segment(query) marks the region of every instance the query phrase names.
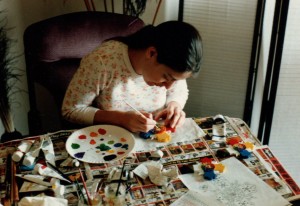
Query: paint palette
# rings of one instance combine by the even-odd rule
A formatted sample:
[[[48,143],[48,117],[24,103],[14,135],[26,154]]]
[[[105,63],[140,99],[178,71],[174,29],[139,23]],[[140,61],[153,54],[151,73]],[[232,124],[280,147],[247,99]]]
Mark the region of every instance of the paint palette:
[[[71,134],[68,139],[66,143],[66,149],[72,157],[84,162],[91,163],[101,163],[118,160],[126,156],[133,150],[135,142],[134,136],[127,130],[123,128],[117,126],[109,125],[95,125],[78,130]]]

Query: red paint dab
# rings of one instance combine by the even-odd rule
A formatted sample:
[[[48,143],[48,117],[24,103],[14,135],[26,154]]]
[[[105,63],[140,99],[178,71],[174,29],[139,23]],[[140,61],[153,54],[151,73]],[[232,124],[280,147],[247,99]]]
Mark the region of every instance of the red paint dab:
[[[92,145],[96,144],[96,142],[93,138],[90,142],[91,146]]]
[[[101,135],[105,135],[106,134],[106,130],[101,128],[99,130],[98,128],[98,133]]]
[[[122,155],[126,152],[121,151],[116,153],[119,155]]]
[[[204,158],[200,160],[202,164],[211,164],[212,163],[212,159],[210,158],[204,157],[206,158]]]
[[[81,135],[77,138],[82,139],[86,139],[86,136],[85,135]]]
[[[122,138],[124,137],[120,138],[121,143],[122,142],[126,142],[127,141],[126,138]]]
[[[90,135],[92,137],[97,137],[99,135],[95,132],[91,132]]]

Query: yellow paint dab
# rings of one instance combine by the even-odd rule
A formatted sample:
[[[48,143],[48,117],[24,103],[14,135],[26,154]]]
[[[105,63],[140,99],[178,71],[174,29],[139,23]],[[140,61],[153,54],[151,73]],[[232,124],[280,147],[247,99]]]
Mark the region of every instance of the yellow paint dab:
[[[214,170],[219,171],[221,173],[223,173],[225,169],[225,165],[221,164],[223,163],[217,163],[219,164],[214,164],[215,166]]]
[[[165,132],[161,133],[159,133],[155,135],[158,142],[167,142],[171,141],[171,135],[169,133]]]
[[[254,144],[250,142],[245,142],[244,144],[246,147],[246,149],[253,150],[254,148]]]
[[[114,153],[116,151],[112,150],[109,150],[106,152],[110,153]]]

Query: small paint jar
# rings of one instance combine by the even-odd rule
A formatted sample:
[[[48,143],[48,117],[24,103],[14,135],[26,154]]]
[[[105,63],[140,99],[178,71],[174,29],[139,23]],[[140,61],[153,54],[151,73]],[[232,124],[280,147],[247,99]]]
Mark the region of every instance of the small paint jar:
[[[213,123],[212,128],[213,132],[213,136],[220,137],[225,137],[226,135],[226,126],[225,119],[223,115],[219,114],[220,115],[216,115],[213,119]]]

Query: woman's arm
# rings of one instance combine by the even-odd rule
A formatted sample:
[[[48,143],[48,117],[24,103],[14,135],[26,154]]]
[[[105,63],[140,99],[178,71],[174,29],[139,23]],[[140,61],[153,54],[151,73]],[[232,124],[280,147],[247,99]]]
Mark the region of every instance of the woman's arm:
[[[94,100],[99,93],[103,88],[106,82],[108,74],[105,72],[104,68],[100,68],[102,63],[96,51],[94,51],[82,59],[79,67],[72,79],[65,94],[62,106],[62,116],[67,120],[71,122],[86,125],[92,125],[93,123],[95,114],[99,109],[92,106]]]
[[[95,113],[94,120],[94,124],[111,124],[123,127],[127,129],[132,132],[147,132],[155,127],[156,123],[157,122],[152,119],[152,114],[142,112],[143,116],[140,114],[134,111],[111,111],[99,110]]]

